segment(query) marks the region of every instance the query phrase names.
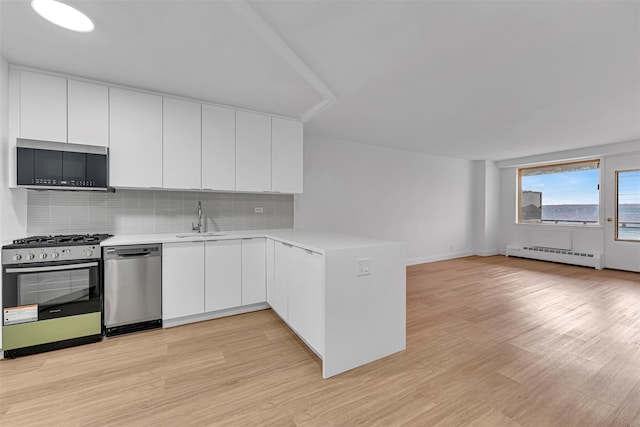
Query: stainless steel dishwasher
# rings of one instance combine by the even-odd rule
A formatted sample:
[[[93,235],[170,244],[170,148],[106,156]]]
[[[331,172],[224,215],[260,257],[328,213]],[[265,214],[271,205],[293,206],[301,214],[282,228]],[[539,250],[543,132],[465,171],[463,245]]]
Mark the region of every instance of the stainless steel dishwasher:
[[[148,244],[146,245],[109,246],[103,247],[104,272],[104,332],[106,336],[110,336],[160,327],[162,326],[162,244]]]

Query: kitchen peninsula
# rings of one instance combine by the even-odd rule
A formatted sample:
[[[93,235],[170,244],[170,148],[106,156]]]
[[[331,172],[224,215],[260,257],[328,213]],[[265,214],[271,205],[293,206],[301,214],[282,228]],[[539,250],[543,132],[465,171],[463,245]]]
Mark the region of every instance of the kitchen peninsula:
[[[168,327],[272,307],[277,314],[322,360],[323,378],[330,377],[405,349],[406,323],[406,294],[405,249],[402,243],[331,233],[287,229],[277,230],[232,231],[217,233],[155,234],[115,236],[103,242],[103,246],[163,243],[163,326]]]

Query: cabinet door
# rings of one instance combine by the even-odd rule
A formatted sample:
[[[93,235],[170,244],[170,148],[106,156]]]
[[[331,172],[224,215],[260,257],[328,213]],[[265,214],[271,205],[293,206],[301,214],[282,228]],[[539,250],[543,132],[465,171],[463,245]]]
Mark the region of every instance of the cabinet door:
[[[273,307],[275,288],[275,241],[270,239],[266,239],[266,300],[269,305]]]
[[[289,319],[292,327],[298,331],[308,344],[321,354],[323,354],[324,308],[323,288],[324,280],[324,262],[323,255],[302,249],[294,248],[296,252],[295,261],[299,267],[295,269],[295,277],[290,280],[289,288],[290,296]]]
[[[68,105],[68,142],[72,143],[107,147],[109,144],[109,100],[108,87],[79,81],[69,80],[67,89]]]
[[[62,142],[67,142],[67,79],[23,71],[20,75],[20,138]]]
[[[163,187],[174,189],[201,189],[201,104],[168,98],[163,98]]]
[[[234,191],[236,175],[236,147],[235,110],[202,104],[202,189]]]
[[[266,301],[266,251],[264,238],[256,238],[252,239],[242,239],[242,305],[247,305],[264,302]]]
[[[219,241],[209,241],[205,243],[205,311],[215,311],[234,307],[238,307],[242,305],[241,259],[242,253],[240,240],[221,240]]]
[[[271,118],[265,115],[236,111],[236,191],[271,191]]]
[[[175,243],[163,244],[162,275],[162,313],[163,319],[171,319],[204,313],[204,242],[185,242],[183,243]]]
[[[293,193],[303,193],[303,127],[302,123],[296,121],[277,118],[272,118],[272,189],[274,192]]]
[[[115,88],[110,88],[109,92],[110,96],[110,185],[117,187],[162,188],[162,97],[153,95]]]
[[[288,284],[289,278],[290,260],[292,248],[290,245],[286,245],[280,242],[276,242],[274,252],[274,289],[271,306],[276,313],[286,322],[288,318]]]

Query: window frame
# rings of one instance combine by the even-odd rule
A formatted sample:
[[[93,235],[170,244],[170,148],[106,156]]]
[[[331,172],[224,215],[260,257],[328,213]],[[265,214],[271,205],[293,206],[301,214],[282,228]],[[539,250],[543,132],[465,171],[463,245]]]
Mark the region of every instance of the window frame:
[[[629,172],[640,172],[640,169],[628,169],[624,170],[615,170],[614,189],[614,216],[613,220],[614,230],[614,242],[629,242],[640,243],[640,241],[638,240],[625,239],[619,238],[619,222],[619,206],[620,208],[619,199],[619,174]]]
[[[516,224],[528,226],[543,226],[564,227],[597,228],[603,226],[603,209],[602,176],[602,158],[591,158],[587,159],[570,161],[563,161],[551,163],[540,164],[533,166],[517,167],[517,185],[516,190],[517,194],[516,201]],[[527,170],[566,166],[582,164],[588,163],[596,163],[598,171],[598,223],[575,223],[569,224],[546,222],[535,223],[533,222],[522,222],[522,172]]]

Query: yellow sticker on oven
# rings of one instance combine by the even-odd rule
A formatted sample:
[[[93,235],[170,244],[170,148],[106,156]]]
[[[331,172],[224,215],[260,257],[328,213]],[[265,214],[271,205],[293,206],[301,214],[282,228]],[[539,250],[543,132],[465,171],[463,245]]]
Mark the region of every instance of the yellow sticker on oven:
[[[37,321],[38,319],[38,304],[31,305],[21,306],[18,307],[4,308],[3,321],[4,326],[23,323]]]

